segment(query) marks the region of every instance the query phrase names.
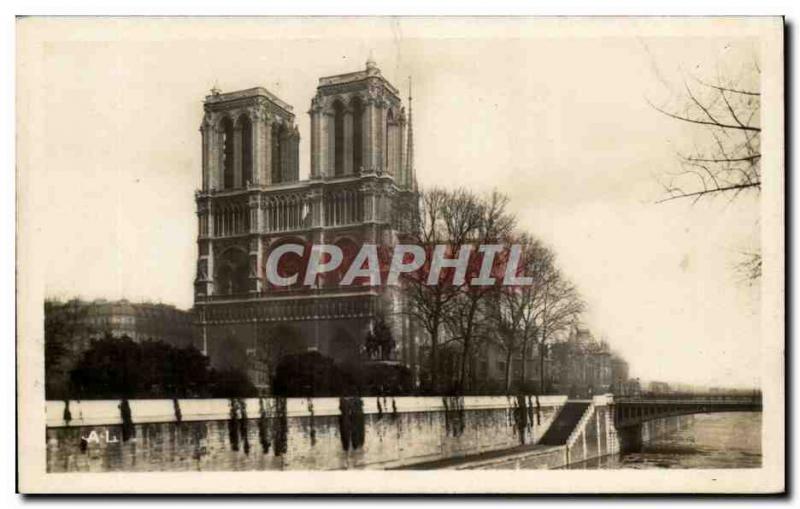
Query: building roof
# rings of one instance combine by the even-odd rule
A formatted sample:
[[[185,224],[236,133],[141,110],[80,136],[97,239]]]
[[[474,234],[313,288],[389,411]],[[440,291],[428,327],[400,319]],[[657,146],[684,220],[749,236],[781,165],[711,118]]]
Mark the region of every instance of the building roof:
[[[361,81],[370,78],[378,78],[388,90],[396,96],[400,93],[393,85],[383,77],[380,70],[375,63],[370,57],[364,70],[319,78],[319,83],[318,88],[339,85]]]
[[[205,104],[218,104],[243,99],[257,97],[264,97],[277,106],[289,113],[293,113],[293,107],[263,87],[256,87],[252,88],[224,93],[217,91],[205,97]]]

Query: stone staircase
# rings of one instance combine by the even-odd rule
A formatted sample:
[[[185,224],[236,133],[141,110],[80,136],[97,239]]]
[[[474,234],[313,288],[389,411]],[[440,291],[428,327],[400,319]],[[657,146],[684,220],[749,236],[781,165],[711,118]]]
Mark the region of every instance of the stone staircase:
[[[589,406],[591,402],[573,401],[569,401],[563,407],[552,424],[538,443],[541,445],[565,445]]]

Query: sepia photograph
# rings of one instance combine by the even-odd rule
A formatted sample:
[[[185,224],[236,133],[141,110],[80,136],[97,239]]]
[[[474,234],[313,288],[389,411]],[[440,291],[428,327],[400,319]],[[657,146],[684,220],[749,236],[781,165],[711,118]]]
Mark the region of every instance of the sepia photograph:
[[[31,17],[16,18],[17,456],[21,493],[719,493],[776,494],[785,490],[784,237],[784,20],[780,17]]]

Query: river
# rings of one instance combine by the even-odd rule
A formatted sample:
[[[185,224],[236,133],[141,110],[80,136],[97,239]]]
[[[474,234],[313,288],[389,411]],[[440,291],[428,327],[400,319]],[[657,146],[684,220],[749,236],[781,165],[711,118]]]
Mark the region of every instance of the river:
[[[715,468],[757,468],[761,466],[762,457],[761,448],[761,413],[753,412],[736,412],[732,413],[699,414],[683,429],[658,438],[643,446],[640,452],[610,456],[570,466],[574,469],[661,469],[665,468],[682,469]]]

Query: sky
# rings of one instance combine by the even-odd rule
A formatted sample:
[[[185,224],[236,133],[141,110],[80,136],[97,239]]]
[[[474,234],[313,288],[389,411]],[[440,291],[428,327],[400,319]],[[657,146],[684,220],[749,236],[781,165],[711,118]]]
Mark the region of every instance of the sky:
[[[706,76],[742,72],[759,54],[753,39],[737,36],[626,35],[625,31],[540,30],[527,26],[400,20],[331,22],[262,19],[212,24],[212,20],[145,23],[121,20],[100,26],[63,20],[48,28],[26,72],[33,77],[22,94],[20,110],[35,112],[29,117],[18,116],[18,130],[36,141],[36,151],[20,157],[21,193],[35,212],[25,224],[41,248],[36,254],[47,296],[147,300],[191,308],[197,233],[194,196],[201,179],[200,126],[203,98],[215,84],[225,92],[262,85],[293,106],[301,135],[300,178],[309,176],[309,106],[319,77],[361,70],[370,53],[384,74],[407,97],[409,76],[413,76],[415,164],[421,186],[466,187],[482,193],[495,188],[509,196],[520,225],[552,246],[565,273],[575,282],[589,305],[583,322],[630,362],[632,375],[651,380],[729,386],[758,384],[755,366],[760,352],[759,283],[746,283],[734,268],[742,252],[755,250],[760,242],[759,194],[743,195],[735,201],[723,199],[655,204],[664,195],[656,177],[677,168],[676,152],[691,146],[703,132],[661,115],[648,102],[671,105],[688,73]]]

